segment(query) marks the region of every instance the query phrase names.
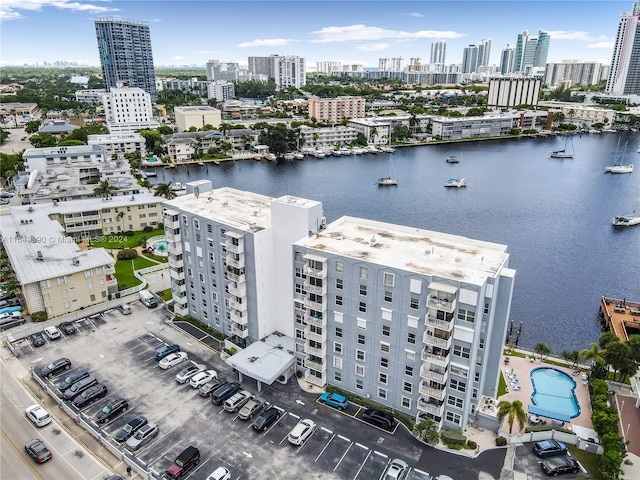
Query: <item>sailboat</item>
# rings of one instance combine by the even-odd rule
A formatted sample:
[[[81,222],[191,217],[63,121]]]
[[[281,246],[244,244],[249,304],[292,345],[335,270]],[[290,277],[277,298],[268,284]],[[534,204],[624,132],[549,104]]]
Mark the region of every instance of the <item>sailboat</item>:
[[[617,150],[615,156],[613,165],[605,166],[605,172],[613,173],[617,174],[628,173],[633,173],[633,164],[628,164],[626,165],[622,164],[622,160],[626,152],[628,142],[625,143],[624,149],[620,152],[619,145],[620,141],[619,139]]]
[[[390,171],[388,177],[380,177],[377,182],[378,186],[398,186],[398,181],[394,166],[392,160],[391,155],[394,150],[390,145],[391,139],[389,136],[389,150],[382,150],[389,153],[389,167]]]
[[[550,157],[555,158],[574,158],[574,152],[573,141],[571,136],[567,136],[565,139],[565,144],[563,149],[554,151],[550,155]],[[570,140],[570,150],[567,149]]]

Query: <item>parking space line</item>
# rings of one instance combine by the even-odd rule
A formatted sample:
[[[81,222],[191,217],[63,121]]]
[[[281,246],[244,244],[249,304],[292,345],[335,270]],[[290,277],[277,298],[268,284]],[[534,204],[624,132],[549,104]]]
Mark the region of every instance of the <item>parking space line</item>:
[[[423,474],[429,477],[429,473],[416,468],[412,468],[411,470],[420,474]]]
[[[337,463],[333,470],[335,472],[336,470],[340,465],[342,461],[350,450],[353,445],[353,443],[350,443],[349,447],[347,448]],[[345,437],[340,437],[343,438]]]
[[[369,450],[369,447],[368,447],[357,442],[354,444],[359,447],[364,449]]]
[[[355,480],[359,475],[364,467],[365,464],[373,451],[369,450],[366,457],[365,458],[362,462],[359,469],[358,470],[353,478],[353,480]]]
[[[388,455],[385,454],[377,451],[374,451],[374,453],[385,458],[388,458]]]
[[[350,442],[350,439],[341,435],[338,435],[340,439],[341,439],[345,441]]]
[[[283,418],[285,416],[281,415],[274,423],[269,429],[264,432],[263,437],[267,435]],[[284,410],[282,410],[283,412],[284,414]]]
[[[167,450],[163,451],[161,455],[158,455],[156,459],[151,462],[150,462],[147,464],[149,467],[155,463],[159,460],[163,458],[164,458],[165,454],[166,454],[172,450],[176,445],[171,445]]]
[[[288,412],[288,415],[292,416],[297,419],[300,419],[301,417],[291,412]]]
[[[320,457],[328,447],[331,443],[333,439],[334,439],[336,435],[334,433],[331,438],[329,440],[325,445],[318,455],[315,460],[316,463]],[[325,429],[323,429],[326,431],[329,431]]]
[[[334,432],[324,427],[321,427],[321,431],[322,430],[330,434],[334,434],[332,433]]]
[[[198,466],[191,474],[186,477],[185,476],[185,480],[190,478],[199,470],[206,464],[208,463],[210,459],[208,458]]]

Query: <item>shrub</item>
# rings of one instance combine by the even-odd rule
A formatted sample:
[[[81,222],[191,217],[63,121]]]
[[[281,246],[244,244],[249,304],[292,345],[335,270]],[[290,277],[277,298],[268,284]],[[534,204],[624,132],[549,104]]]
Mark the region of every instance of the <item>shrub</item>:
[[[120,260],[129,260],[138,257],[138,253],[137,250],[133,249],[122,249],[124,250],[120,250],[117,254],[117,259]]]
[[[31,314],[31,318],[33,322],[42,322],[48,319],[48,315],[46,311],[36,311],[38,312],[34,312]]]
[[[131,230],[124,232],[124,235],[129,237],[134,236],[134,232]]]
[[[507,444],[507,439],[503,437],[497,437],[495,443],[496,441],[496,446],[506,446]]]
[[[476,442],[471,440],[468,440],[466,446],[470,449],[476,449],[478,446]]]
[[[466,441],[466,437],[460,431],[446,430],[442,430],[440,435],[443,442],[448,446],[457,445],[461,447],[465,445]]]
[[[154,229],[154,228],[150,226],[146,226],[143,228],[143,232],[148,233],[153,231]]]

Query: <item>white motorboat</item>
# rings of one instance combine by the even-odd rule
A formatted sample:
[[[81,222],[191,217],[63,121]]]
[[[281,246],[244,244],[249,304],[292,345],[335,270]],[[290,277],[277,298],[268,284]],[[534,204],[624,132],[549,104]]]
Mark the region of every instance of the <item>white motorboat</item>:
[[[453,187],[455,188],[466,187],[466,179],[464,178],[449,178],[445,184],[444,183],[444,187]]]
[[[378,187],[379,186],[397,186],[399,181],[395,178],[387,177],[380,177],[377,182]]]
[[[621,227],[639,225],[640,223],[640,216],[635,216],[635,210],[633,214],[625,215],[620,215],[613,218],[612,223],[613,227]]]
[[[304,154],[300,152],[294,152],[294,154],[293,154],[295,159],[300,160],[304,159]]]
[[[459,159],[455,155],[451,155],[446,158],[446,163],[459,163]]]

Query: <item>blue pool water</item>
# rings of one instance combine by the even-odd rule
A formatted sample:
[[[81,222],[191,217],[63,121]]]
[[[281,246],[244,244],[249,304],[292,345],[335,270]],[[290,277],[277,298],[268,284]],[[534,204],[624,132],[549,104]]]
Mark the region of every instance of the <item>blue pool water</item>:
[[[541,367],[532,370],[530,374],[532,383],[534,390],[531,399],[533,404],[543,409],[553,412],[558,412],[570,418],[574,418],[580,415],[580,407],[575,394],[576,383],[569,375],[555,368]]]
[[[154,157],[150,157],[145,160],[149,163],[154,163],[158,162],[158,159]]]
[[[156,253],[161,255],[165,255],[168,253],[167,248],[167,241],[165,240],[160,240],[153,242],[153,244],[152,245]]]

